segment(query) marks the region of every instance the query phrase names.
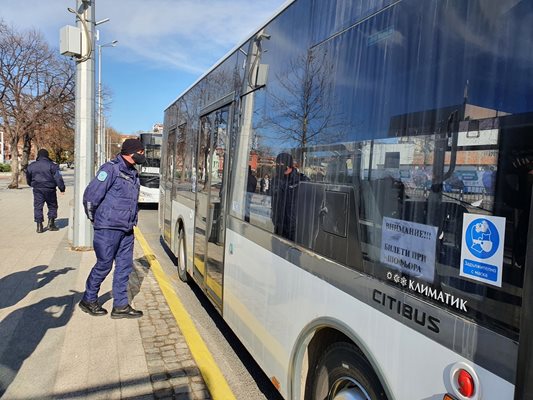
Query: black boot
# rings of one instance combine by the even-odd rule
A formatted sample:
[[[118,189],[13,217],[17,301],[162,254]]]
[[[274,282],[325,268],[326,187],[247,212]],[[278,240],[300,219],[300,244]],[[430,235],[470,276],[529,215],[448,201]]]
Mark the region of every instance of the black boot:
[[[79,303],[79,306],[81,310],[93,316],[99,316],[106,315],[107,311],[96,302],[88,302],[82,299]]]
[[[143,312],[135,309],[128,304],[128,305],[120,307],[113,307],[112,311],[111,312],[111,318],[115,319],[124,318],[138,318],[143,316]]]
[[[37,227],[36,232],[39,233],[40,233],[44,232],[43,225],[43,223],[41,222],[37,222]]]
[[[48,224],[48,230],[53,231],[58,231],[59,229],[55,224],[55,218],[50,218]]]

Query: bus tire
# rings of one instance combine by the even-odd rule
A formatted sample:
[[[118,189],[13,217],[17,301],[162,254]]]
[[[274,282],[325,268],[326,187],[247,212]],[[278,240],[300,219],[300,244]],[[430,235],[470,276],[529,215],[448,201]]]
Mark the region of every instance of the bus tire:
[[[379,380],[372,368],[356,346],[344,342],[342,343],[336,343],[328,347],[318,362],[313,374],[310,394],[305,396],[307,400],[328,400],[345,399],[347,398],[361,400],[386,400],[386,396]]]
[[[177,267],[178,271],[178,275],[181,281],[186,282],[188,281],[189,277],[186,267],[186,258],[185,243],[184,232],[181,228],[178,235],[178,255],[177,259],[178,263]]]

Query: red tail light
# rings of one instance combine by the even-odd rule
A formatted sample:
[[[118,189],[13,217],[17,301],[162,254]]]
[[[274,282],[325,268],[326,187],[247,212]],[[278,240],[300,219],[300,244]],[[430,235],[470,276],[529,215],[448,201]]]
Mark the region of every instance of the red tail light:
[[[474,378],[472,376],[467,370],[461,369],[458,375],[458,385],[459,385],[458,389],[460,393],[464,396],[468,398],[473,396],[475,392]]]

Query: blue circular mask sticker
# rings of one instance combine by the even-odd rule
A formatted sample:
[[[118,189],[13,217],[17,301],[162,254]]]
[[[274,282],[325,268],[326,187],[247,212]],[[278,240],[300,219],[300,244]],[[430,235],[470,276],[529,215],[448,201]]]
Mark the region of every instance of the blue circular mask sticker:
[[[472,255],[480,259],[486,259],[492,257],[498,249],[500,244],[500,240],[497,228],[491,221],[483,218],[479,218],[472,221],[467,228],[465,237],[467,248]]]

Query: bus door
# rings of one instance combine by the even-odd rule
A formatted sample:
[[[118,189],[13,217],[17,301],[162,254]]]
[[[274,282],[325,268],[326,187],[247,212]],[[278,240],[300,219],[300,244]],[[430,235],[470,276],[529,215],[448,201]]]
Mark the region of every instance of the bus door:
[[[169,131],[167,142],[166,156],[163,174],[164,174],[163,180],[164,184],[160,186],[164,191],[164,203],[163,209],[159,211],[161,215],[160,216],[163,221],[163,235],[166,242],[171,244],[172,226],[171,210],[172,206],[172,189],[175,161],[176,128],[174,128]]]
[[[533,301],[533,113],[506,115],[500,118],[500,153],[496,186],[495,206],[498,214],[506,218],[505,246],[504,250],[505,270],[502,278],[505,286],[523,288],[516,295],[521,302],[521,307],[515,400],[533,399],[533,309],[531,305]]]
[[[220,309],[222,305],[222,298],[225,219],[225,194],[227,190],[226,186],[229,164],[229,128],[230,106],[226,106],[201,117],[196,168],[197,183],[196,214],[194,244],[194,276],[197,281],[202,282],[207,293]]]

